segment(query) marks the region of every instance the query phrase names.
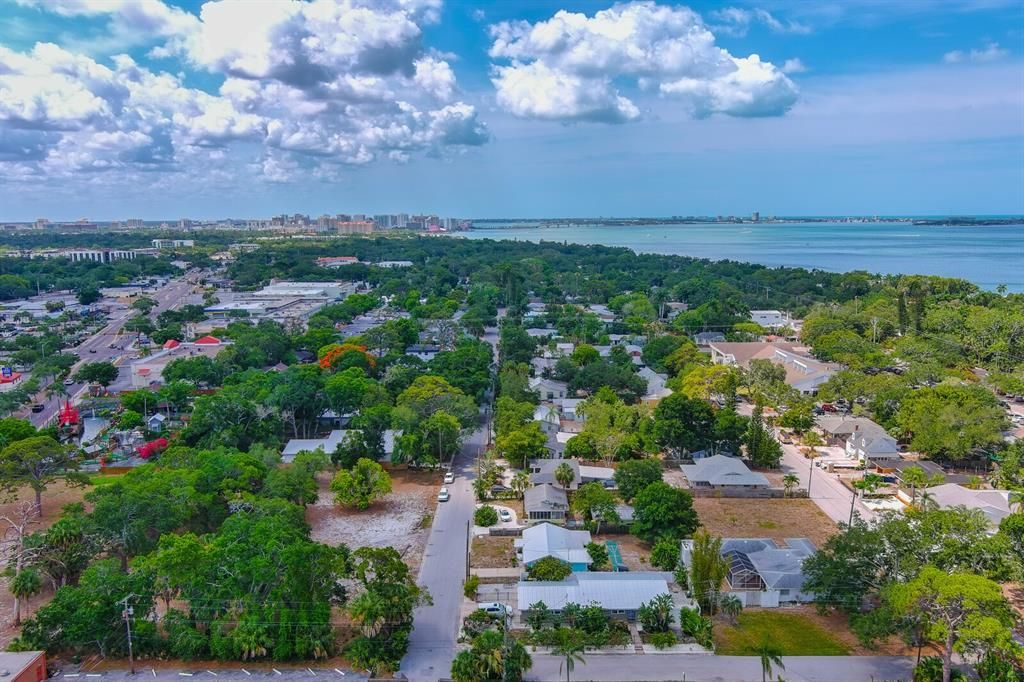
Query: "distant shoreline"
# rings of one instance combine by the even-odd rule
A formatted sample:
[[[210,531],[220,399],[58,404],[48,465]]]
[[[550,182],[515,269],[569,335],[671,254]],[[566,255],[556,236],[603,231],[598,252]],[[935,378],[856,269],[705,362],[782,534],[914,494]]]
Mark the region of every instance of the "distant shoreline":
[[[937,227],[984,227],[1019,226],[1024,224],[1024,217],[1005,218],[949,218],[945,219],[891,218],[875,220],[859,219],[791,219],[718,221],[714,220],[662,220],[648,219],[594,220],[584,219],[525,221],[519,222],[492,220],[474,221],[470,230],[479,231],[580,228],[587,227],[615,227],[686,226],[690,225],[703,227],[714,226],[732,227],[736,226],[809,225],[831,224],[856,225],[879,225]]]

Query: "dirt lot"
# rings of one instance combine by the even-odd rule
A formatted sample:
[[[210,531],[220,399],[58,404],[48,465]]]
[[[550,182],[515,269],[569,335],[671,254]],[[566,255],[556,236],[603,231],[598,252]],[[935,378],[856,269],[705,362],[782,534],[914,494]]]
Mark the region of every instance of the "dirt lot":
[[[31,533],[48,528],[58,519],[64,506],[76,502],[81,502],[87,489],[83,488],[69,488],[62,482],[57,482],[49,486],[42,499],[43,518],[29,528]],[[0,648],[4,648],[19,632],[11,624],[13,617],[13,598],[7,588],[10,579],[0,576]],[[26,502],[34,500],[34,493],[25,487],[13,500],[0,504],[0,515],[9,517],[13,520],[18,520],[18,508]],[[39,594],[34,596],[23,605],[22,614],[23,619],[51,600],[53,596],[52,590],[44,583],[44,590]],[[6,521],[0,520],[0,537],[10,525]]]
[[[436,496],[441,480],[441,474],[437,472],[395,470],[389,472],[392,478],[392,492],[366,510],[361,511],[344,509],[335,505],[329,486],[332,475],[327,471],[318,477],[320,489],[318,502],[306,508],[306,518],[312,529],[312,539],[331,545],[345,544],[353,549],[363,546],[391,546],[398,550],[415,573],[418,569],[429,532],[429,520],[436,505]]]
[[[501,537],[485,535],[474,537],[471,550],[471,568],[511,568],[517,566],[514,547],[514,537]]]
[[[603,543],[609,541],[615,541],[618,545],[624,562],[630,571],[641,571],[660,570],[652,568],[649,563],[650,551],[650,545],[629,534],[601,534],[592,538],[596,542]]]
[[[727,498],[694,498],[693,504],[701,522],[711,534],[723,537],[767,537],[780,541],[786,538],[808,537],[818,548],[830,537],[838,532],[838,528],[817,506],[813,501],[806,499],[749,499]]]

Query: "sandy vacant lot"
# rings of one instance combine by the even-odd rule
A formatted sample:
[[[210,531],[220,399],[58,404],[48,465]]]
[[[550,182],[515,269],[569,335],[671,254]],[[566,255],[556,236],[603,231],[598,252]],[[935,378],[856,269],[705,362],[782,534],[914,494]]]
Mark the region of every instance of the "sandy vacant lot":
[[[350,510],[339,507],[333,503],[333,494],[329,489],[331,475],[328,471],[318,477],[320,489],[318,502],[306,508],[306,519],[312,527],[312,539],[331,545],[344,544],[353,549],[365,546],[381,547],[390,546],[398,550],[414,572],[418,571],[423,551],[429,533],[430,519],[436,504],[436,497],[442,475],[436,472],[396,470],[389,472],[392,478],[392,492],[363,511]]]
[[[821,547],[827,539],[838,532],[838,528],[818,507],[813,501],[806,499],[748,499],[726,498],[694,498],[693,504],[702,524],[713,536],[743,538],[752,537],[767,537],[780,541],[786,538],[809,538],[817,547]]]
[[[63,506],[82,501],[87,488],[69,488],[62,482],[57,482],[48,487],[42,498],[42,518],[30,526],[29,531],[34,532],[49,528],[60,516]],[[19,632],[13,626],[13,598],[8,590],[9,578],[0,576],[0,648],[4,648]],[[34,492],[24,487],[14,499],[0,504],[0,516],[6,516],[16,521],[19,517],[18,510],[25,502],[34,502]],[[44,588],[41,593],[34,596],[22,606],[22,619],[26,618],[52,599],[53,593],[48,584],[44,580]],[[8,522],[0,519],[0,537],[7,537]]]
[[[473,538],[471,553],[471,568],[511,568],[517,566],[514,544],[515,538],[484,535]]]

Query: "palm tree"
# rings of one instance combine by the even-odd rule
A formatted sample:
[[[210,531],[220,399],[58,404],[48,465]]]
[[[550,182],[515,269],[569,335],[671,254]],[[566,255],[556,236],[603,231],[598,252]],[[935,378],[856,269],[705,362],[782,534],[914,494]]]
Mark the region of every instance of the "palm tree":
[[[792,491],[799,483],[799,478],[796,474],[790,473],[784,476],[782,480],[784,489],[787,496],[791,495]]]
[[[575,472],[572,466],[567,462],[562,462],[555,468],[554,476],[556,480],[564,489],[568,489],[575,479]]]
[[[732,623],[735,624],[738,616],[742,611],[743,607],[742,601],[734,595],[726,595],[721,598],[720,603],[720,609],[723,614],[727,616]]]
[[[512,489],[520,499],[524,497],[525,492],[530,486],[530,481],[529,474],[524,471],[518,471],[513,477],[511,481],[511,487]]]
[[[762,667],[762,682],[766,682],[773,672],[773,666],[776,666],[782,670],[785,670],[781,650],[776,646],[766,637],[758,649]]]
[[[918,466],[914,466],[909,468],[903,472],[901,477],[904,485],[910,486],[912,498],[911,503],[912,506],[916,505],[917,495],[917,490],[925,487],[928,481],[928,477],[924,469]]]
[[[873,473],[866,473],[861,480],[855,481],[852,484],[855,489],[854,493],[851,498],[851,504],[848,525],[852,526],[852,522],[855,502],[858,496],[858,490],[862,499],[866,494],[874,492],[882,484],[883,480],[881,476]]]
[[[586,662],[584,657],[585,645],[579,631],[568,629],[560,629],[557,645],[553,647],[552,652],[555,655],[564,658],[564,666],[566,673],[566,682],[571,682],[571,676],[576,662],[582,663]],[[560,663],[560,674],[563,666]]]

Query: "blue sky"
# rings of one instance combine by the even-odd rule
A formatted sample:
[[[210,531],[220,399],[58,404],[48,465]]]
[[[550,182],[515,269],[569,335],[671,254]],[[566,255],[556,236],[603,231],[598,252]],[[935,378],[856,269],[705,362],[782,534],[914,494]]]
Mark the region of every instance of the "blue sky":
[[[276,213],[424,212],[471,217],[500,216],[743,214],[1024,214],[1024,7],[1000,0],[761,2],[484,2],[425,0],[329,0],[273,2],[134,0],[0,0],[0,220],[269,216]]]

